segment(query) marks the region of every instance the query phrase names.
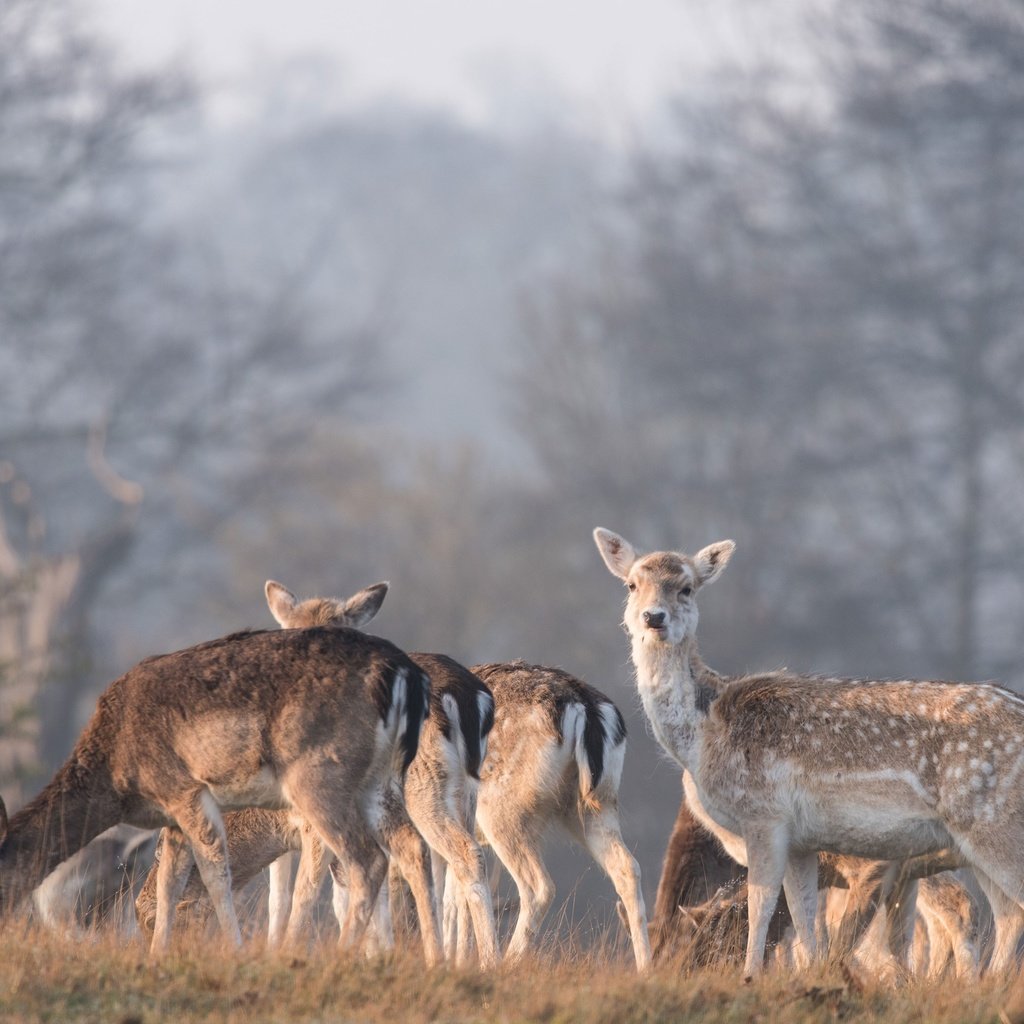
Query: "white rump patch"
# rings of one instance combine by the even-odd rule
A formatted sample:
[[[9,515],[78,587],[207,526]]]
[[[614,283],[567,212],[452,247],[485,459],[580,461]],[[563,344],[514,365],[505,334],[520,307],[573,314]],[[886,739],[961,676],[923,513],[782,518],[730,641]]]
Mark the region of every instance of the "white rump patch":
[[[450,737],[446,740],[442,739],[446,749],[445,754],[451,773],[466,774],[468,753],[462,730],[457,702],[452,694],[446,693],[441,696],[441,704],[450,724]]]

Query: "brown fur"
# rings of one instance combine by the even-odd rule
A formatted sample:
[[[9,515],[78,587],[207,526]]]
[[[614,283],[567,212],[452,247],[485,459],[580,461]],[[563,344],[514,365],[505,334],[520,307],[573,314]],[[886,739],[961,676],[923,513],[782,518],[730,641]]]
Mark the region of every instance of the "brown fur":
[[[724,852],[719,842],[701,826],[683,800],[680,807],[664,856],[650,928],[652,955],[657,958],[675,948],[682,938],[687,944],[691,941],[690,929],[684,925],[680,935],[680,907],[691,908],[709,902],[723,887],[733,885],[745,878],[746,872]]]
[[[478,827],[516,882],[520,907],[508,954],[520,957],[530,946],[553,896],[553,884],[543,864],[543,835],[555,824],[586,848],[609,876],[624,906],[637,967],[644,970],[651,960],[639,867],[622,839],[618,815],[618,793],[626,731],[619,711],[601,692],[564,671],[517,662],[483,665],[474,668],[495,694],[495,724],[481,778],[478,808]],[[577,741],[566,735],[565,724],[573,719]]]
[[[405,745],[387,754],[386,772],[400,771],[406,749],[418,735],[428,688],[427,677],[394,646],[351,630],[314,630],[288,634],[269,632],[237,634],[168,655],[147,659],[109,686],[66,764],[39,796],[11,818],[0,848],[0,903],[8,913],[59,863],[107,828],[122,821],[141,827],[175,825],[185,836],[161,862],[161,876],[166,879],[165,920],[159,920],[154,943],[166,944],[177,895],[192,855],[200,865],[223,927],[237,942],[238,930],[229,893],[230,873],[218,806],[282,805],[287,797],[314,815],[331,841],[357,857],[366,890],[379,886],[378,868],[373,867],[371,828],[363,819],[356,796],[373,778],[378,727],[390,715],[394,681],[404,674],[408,691],[408,729],[398,740]],[[365,927],[361,907],[352,922],[355,932]]]

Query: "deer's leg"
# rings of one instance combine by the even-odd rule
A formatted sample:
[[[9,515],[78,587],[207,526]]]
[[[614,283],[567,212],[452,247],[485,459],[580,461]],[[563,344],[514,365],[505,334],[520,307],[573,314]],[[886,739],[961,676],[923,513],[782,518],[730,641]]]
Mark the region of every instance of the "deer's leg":
[[[896,962],[909,970],[912,945],[918,908],[919,880],[911,880],[904,884],[897,884],[887,897],[885,904],[889,923],[888,934],[888,947]]]
[[[347,893],[347,911],[340,930],[339,945],[345,949],[356,949],[364,938],[387,872],[387,858],[368,831],[364,837],[359,837],[358,844],[347,842],[352,859],[341,860],[337,858],[331,861],[330,867],[336,891],[341,886]],[[364,839],[371,840],[365,844]]]
[[[977,979],[979,971],[979,959],[977,949],[968,929],[958,920],[952,923],[949,938],[956,976],[962,979]]]
[[[385,790],[382,812],[378,827],[382,842],[393,857],[412,891],[426,960],[429,966],[437,965],[442,959],[439,925],[434,913],[434,904],[428,848],[409,818],[401,793],[395,786]]]
[[[455,880],[456,898],[467,905],[482,966],[488,969],[499,961],[492,899],[486,881],[484,861],[482,851],[470,833],[442,809],[435,809],[436,813],[418,823],[425,839],[447,864]],[[468,951],[460,933],[457,952],[468,959]],[[460,958],[459,963],[463,964],[467,961]]]
[[[497,821],[489,807],[481,806],[478,812],[479,823],[496,855],[510,873],[517,887],[519,899],[519,911],[516,924],[506,955],[510,959],[517,959],[527,951],[554,896],[554,885],[544,866],[541,854],[541,835],[536,818],[528,815],[511,813]]]
[[[599,811],[586,814],[583,825],[584,837],[588,849],[609,877],[625,911],[637,969],[643,971],[651,964],[651,953],[639,866],[622,839],[617,811],[612,806],[604,806]]]
[[[327,795],[327,787],[308,784],[292,794],[295,807],[307,820],[309,828],[302,831],[303,854],[308,844],[326,845],[331,856],[322,858],[329,862],[335,886],[348,889],[348,905],[339,941],[343,948],[355,947],[362,941],[379,891],[387,870],[387,858],[365,818],[357,800],[333,801]],[[296,908],[304,891],[315,896],[319,885],[303,888],[303,855],[300,865],[288,937],[292,939]],[[314,876],[312,861],[310,867],[310,884]]]
[[[394,948],[394,933],[392,923],[391,906],[392,886],[385,880],[378,895],[364,943],[364,950],[367,956],[379,955]],[[389,864],[389,876],[394,866]]]
[[[444,913],[445,879],[448,865],[433,847],[430,852],[431,871],[435,906],[435,915],[441,928],[442,946],[444,956],[446,960],[451,959],[444,928]]]
[[[442,891],[443,895],[442,904],[442,930],[445,959],[452,960],[456,955],[456,945],[459,939],[458,922],[460,896],[457,891],[457,885],[453,871],[446,864]]]
[[[338,872],[332,876],[332,908],[339,930],[343,927],[348,913],[349,905],[349,897],[347,872]],[[343,883],[339,882],[339,878],[344,878]]]
[[[222,930],[229,941],[236,947],[241,946],[241,937],[232,897],[230,872],[224,823],[218,806],[206,788],[194,792],[175,808],[171,808],[172,816],[191,847],[191,852],[200,876],[208,892]],[[187,859],[181,851],[176,849],[167,867],[161,863],[161,870],[174,875],[165,874],[165,894],[173,888],[176,903],[188,877]],[[173,912],[168,908],[169,918],[165,918],[164,925],[173,920]],[[164,942],[169,941],[169,929],[163,937]],[[165,850],[174,844],[165,842]]]
[[[298,945],[308,933],[325,874],[334,856],[314,829],[307,822],[300,831],[300,857],[294,885],[294,892],[284,938],[285,945]]]
[[[798,942],[795,954],[798,965],[806,968],[817,956],[816,935],[816,926],[818,895],[818,858],[816,852],[805,853],[790,853],[786,863],[783,883],[787,901],[798,937]]]
[[[990,904],[995,928],[995,940],[988,967],[989,973],[1005,971],[1016,965],[1016,951],[1024,923],[1020,906],[994,878],[985,871],[975,866],[975,875]]]
[[[194,861],[189,844],[179,829],[167,826],[161,830],[158,848],[158,858],[155,881],[155,919],[150,949],[152,955],[162,954],[169,948],[176,908]]]
[[[938,979],[945,971],[950,955],[949,937],[945,928],[934,913],[925,916],[928,941],[928,953],[927,976],[932,979]]]
[[[292,903],[292,877],[294,858],[294,851],[289,851],[273,861],[269,867],[269,905],[268,946],[272,948],[278,947],[284,938]]]
[[[748,870],[748,935],[744,973],[746,978],[751,978],[762,972],[766,939],[771,917],[775,909],[786,868],[788,855],[788,838],[784,826],[773,824],[751,828],[746,835]]]

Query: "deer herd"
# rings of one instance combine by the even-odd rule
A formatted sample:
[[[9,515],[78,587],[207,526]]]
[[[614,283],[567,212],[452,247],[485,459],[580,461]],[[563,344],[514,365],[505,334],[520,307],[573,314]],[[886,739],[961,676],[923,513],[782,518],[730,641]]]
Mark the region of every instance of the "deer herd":
[[[744,976],[763,971],[769,937],[777,960],[803,966],[826,954],[849,956],[882,972],[975,975],[1014,969],[1024,921],[1024,699],[990,684],[821,678],[783,671],[726,678],[705,665],[697,649],[698,593],[722,574],[734,551],[731,540],[712,544],[692,556],[667,550],[644,555],[616,533],[598,528],[593,535],[606,566],[627,586],[625,618],[640,701],[654,735],[681,773],[684,798],[666,853],[653,919],[648,925],[638,865],[622,837],[617,807],[627,736],[622,713],[605,695],[563,670],[517,661],[466,668],[443,654],[407,653],[361,630],[385,600],[388,583],[375,584],[347,599],[299,599],[281,583],[267,582],[265,598],[281,629],[239,633],[144,661],[109,686],[66,762],[39,795],[9,818],[0,800],[0,921],[29,904],[48,925],[68,923],[61,907],[90,875],[89,856],[126,829],[135,850],[161,828],[151,870],[125,901],[156,955],[169,949],[177,917],[213,914],[230,944],[242,943],[235,897],[258,874],[269,869],[268,945],[308,943],[320,892],[329,871],[341,946],[376,951],[394,944],[391,909],[404,882],[411,894],[424,959],[490,967],[529,952],[555,892],[543,858],[544,835],[556,827],[588,851],[613,884],[639,971],[675,947],[690,951],[724,919],[746,922]],[[518,915],[503,952],[482,845],[509,871],[518,893]],[[704,942],[704,958],[729,951]]]

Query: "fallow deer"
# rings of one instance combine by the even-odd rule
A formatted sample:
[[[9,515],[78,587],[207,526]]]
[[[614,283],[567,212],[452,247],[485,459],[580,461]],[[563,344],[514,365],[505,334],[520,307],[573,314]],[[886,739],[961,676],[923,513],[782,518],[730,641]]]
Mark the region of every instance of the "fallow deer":
[[[133,901],[152,865],[157,835],[151,830],[141,830],[125,825],[117,825],[98,836],[55,869],[32,894],[33,911],[46,927],[82,939],[91,929],[111,929],[124,936],[132,936],[137,930]]]
[[[0,911],[8,915],[56,867],[101,832],[121,822],[145,828],[169,827],[157,876],[158,896],[152,951],[167,949],[180,888],[194,859],[227,938],[237,946],[241,939],[232,899],[222,809],[247,806],[296,807],[352,869],[348,884],[355,892],[342,940],[360,940],[387,865],[380,845],[387,842],[391,808],[400,798],[401,777],[415,754],[429,695],[429,678],[395,646],[352,630],[317,629],[236,634],[171,654],[147,659],[109,686],[66,762],[41,793],[9,819],[0,801]]]
[[[557,826],[588,851],[610,879],[624,906],[636,964],[640,971],[648,967],[651,957],[639,867],[622,838],[618,814],[618,795],[626,744],[626,725],[617,707],[602,693],[563,670],[518,662],[474,666],[472,670],[490,687],[496,702],[495,722],[478,792],[477,827],[515,880],[519,897],[519,913],[507,954],[514,959],[527,951],[555,892],[541,856],[544,833]]]
[[[625,616],[640,697],[657,739],[683,769],[687,799],[698,818],[717,835],[732,857],[748,865],[749,923],[745,970],[748,977],[761,971],[766,931],[780,887],[784,886],[804,957],[814,956],[819,850],[883,860],[896,860],[953,847],[973,869],[993,907],[997,934],[991,969],[1001,970],[1012,964],[1018,935],[1024,846],[1024,797],[1017,782],[1024,767],[1024,700],[1009,691],[990,684],[809,678],[782,672],[725,680],[707,668],[696,651],[697,591],[720,575],[736,547],[731,540],[712,544],[693,556],[664,551],[642,556],[622,536],[597,528],[594,539],[609,570],[628,585]]]

